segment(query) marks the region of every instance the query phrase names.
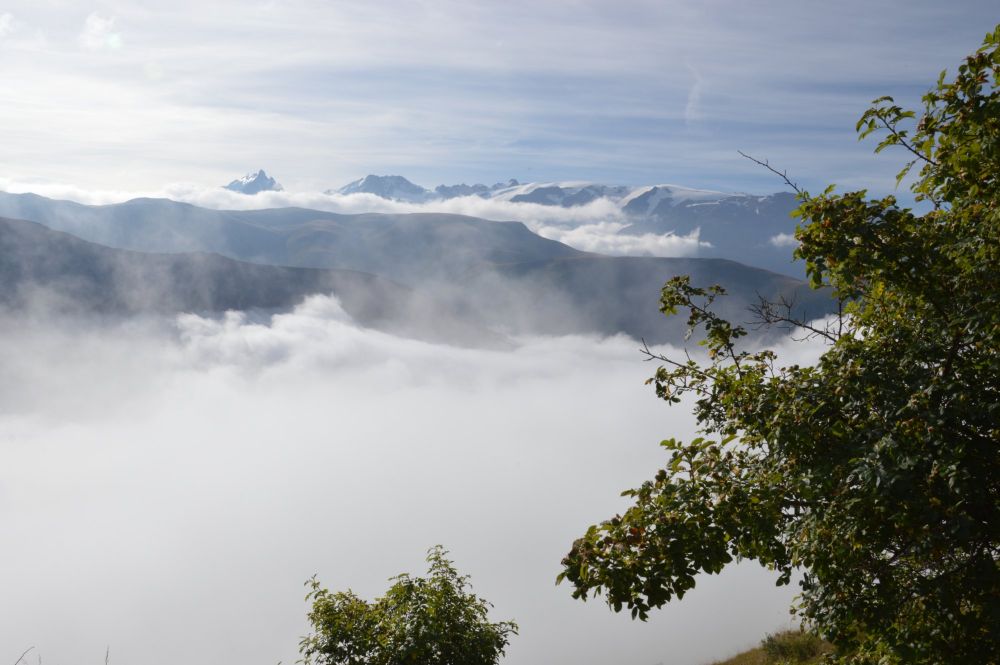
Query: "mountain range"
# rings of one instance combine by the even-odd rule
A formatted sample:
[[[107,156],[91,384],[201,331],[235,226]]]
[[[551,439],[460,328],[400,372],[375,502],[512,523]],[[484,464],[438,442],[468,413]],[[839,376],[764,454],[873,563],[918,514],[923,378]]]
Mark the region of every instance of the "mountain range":
[[[153,253],[116,249],[93,243],[30,221],[0,218],[0,302],[0,315],[36,310],[49,314],[83,316],[123,316],[185,312],[209,314],[231,310],[286,311],[313,294],[335,294],[345,312],[361,325],[420,339],[469,346],[500,348],[510,347],[506,337],[454,313],[445,305],[381,276],[351,270],[295,268],[238,261],[212,253]]]
[[[144,303],[155,309],[220,311],[231,308],[287,308],[309,293],[334,293],[344,300],[346,309],[363,324],[434,338],[482,339],[492,344],[507,334],[623,333],[655,342],[680,341],[684,334],[682,318],[665,319],[657,310],[662,283],[676,274],[690,274],[698,284],[721,283],[732,295],[720,301],[719,313],[741,321],[747,319],[746,308],[760,297],[796,300],[801,316],[819,316],[833,309],[828,295],[810,289],[800,280],[726,260],[689,258],[613,257],[583,252],[534,234],[522,224],[435,213],[346,215],[296,208],[243,211],[213,210],[162,199],[141,199],[105,206],[90,206],[28,194],[0,193],[0,216],[6,217],[2,269],[9,293],[29,293],[39,286],[64,293],[67,300],[98,310],[129,312]],[[8,304],[18,305],[16,296],[7,296]]]
[[[399,175],[368,175],[337,189],[326,190],[325,194],[346,196],[366,194],[389,200],[419,205],[432,212],[435,204],[463,197],[473,197],[515,204],[527,204],[571,210],[604,200],[613,211],[604,219],[619,226],[617,234],[629,236],[672,236],[698,239],[696,245],[685,243],[685,251],[699,257],[726,258],[800,278],[805,276],[804,263],[792,261],[796,220],[790,215],[797,206],[795,195],[785,192],[762,196],[695,189],[663,184],[637,187],[584,182],[521,183],[514,179],[489,185],[473,184],[440,185],[432,190],[418,185]],[[226,189],[250,195],[263,191],[281,191],[281,185],[261,170],[229,183]],[[572,216],[561,215],[559,225],[572,229],[595,221],[592,213],[574,220]]]
[[[574,208],[605,200],[619,211],[619,215],[607,221],[620,221],[624,224],[619,234],[638,236],[646,234],[684,236],[697,235],[700,244],[696,256],[726,258],[797,277],[804,277],[804,265],[791,259],[796,221],[790,214],[797,206],[795,195],[785,192],[762,196],[685,188],[674,185],[656,185],[637,187],[581,182],[521,183],[516,180],[491,185],[441,185],[432,190],[419,186],[400,176],[369,175],[331,192],[346,195],[361,193],[371,194],[386,199],[423,204],[427,207],[454,198],[469,196],[512,203],[526,203],[549,207]]]
[[[397,175],[374,175],[370,174],[337,189],[330,189],[325,193],[347,195],[360,193],[371,194],[385,199],[415,203],[420,203],[435,200],[444,200],[466,196],[478,196],[484,198],[492,198],[509,189],[522,186],[517,180],[512,179],[505,183],[497,183],[491,186],[481,184],[469,185],[464,184],[452,185],[440,185],[432,191],[410,181],[405,177]]]

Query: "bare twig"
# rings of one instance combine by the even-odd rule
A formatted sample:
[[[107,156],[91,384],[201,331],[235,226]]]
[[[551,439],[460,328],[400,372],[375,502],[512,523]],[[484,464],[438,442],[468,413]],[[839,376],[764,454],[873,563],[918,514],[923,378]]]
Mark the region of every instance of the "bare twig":
[[[797,184],[790,180],[787,174],[787,171],[780,171],[770,165],[767,160],[759,160],[739,150],[737,152],[742,156],[765,168],[775,174],[782,178],[784,182],[798,194],[803,196],[804,192],[797,185]]]
[[[792,338],[796,341],[802,341],[815,337],[822,337],[832,344],[842,335],[843,327],[842,312],[838,317],[835,327],[833,322],[827,322],[823,328],[819,328],[802,319],[796,317],[792,314],[795,304],[794,300],[790,300],[781,295],[778,301],[769,301],[758,293],[757,295],[759,302],[748,309],[756,316],[757,320],[751,323],[756,329],[775,326],[782,330],[792,330],[796,329],[805,331],[805,336],[801,338]]]
[[[645,356],[644,361],[650,361],[655,360],[665,362],[679,368],[687,369],[706,378],[711,378],[708,374],[687,364],[679,362],[661,354],[656,353],[651,350],[644,338],[641,338],[642,347],[638,350]],[[685,353],[690,364],[691,359],[685,348]]]
[[[20,656],[14,663],[14,665],[19,665],[23,660],[25,656],[35,648],[34,646],[31,646],[23,652]]]

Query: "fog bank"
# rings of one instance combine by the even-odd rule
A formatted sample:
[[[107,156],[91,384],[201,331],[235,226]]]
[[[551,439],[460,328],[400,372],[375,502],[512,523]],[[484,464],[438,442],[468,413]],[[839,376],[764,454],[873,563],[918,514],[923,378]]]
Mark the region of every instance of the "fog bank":
[[[623,508],[619,492],[648,478],[665,459],[657,443],[668,436],[691,436],[694,425],[683,407],[667,408],[643,383],[655,367],[642,363],[635,340],[573,337],[521,339],[514,351],[470,350],[418,342],[358,328],[332,298],[314,297],[291,313],[269,317],[232,313],[214,320],[191,315],[97,327],[38,319],[0,325],[0,450],[0,537],[8,549],[0,573],[0,649],[12,659],[33,644],[47,664],[98,661],[109,644],[112,662],[149,665],[294,662],[305,625],[304,581],[315,573],[329,589],[351,588],[366,598],[383,593],[389,576],[405,571],[422,574],[425,549],[442,543],[481,595],[495,603],[493,619],[515,618],[521,626],[504,662],[512,664],[699,664],[752,645],[767,632],[788,625],[787,607],[794,590],[774,588],[773,575],[747,563],[700,581],[698,589],[643,624],[609,611],[600,600],[581,604],[554,583],[561,557],[586,526]]]

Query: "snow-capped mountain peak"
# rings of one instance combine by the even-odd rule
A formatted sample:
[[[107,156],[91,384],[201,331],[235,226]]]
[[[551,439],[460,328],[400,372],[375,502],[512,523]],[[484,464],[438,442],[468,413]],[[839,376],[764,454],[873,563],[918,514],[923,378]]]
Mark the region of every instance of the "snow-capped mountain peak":
[[[793,194],[780,193],[763,196],[662,184],[640,186],[610,185],[589,181],[566,181],[522,183],[515,180],[488,185],[480,183],[472,184],[439,185],[432,191],[399,176],[371,176],[353,182],[334,193],[344,194],[365,193],[389,199],[421,204],[423,210],[434,211],[437,204],[465,197],[477,197],[507,204],[568,209],[592,206],[575,222],[570,212],[553,213],[561,228],[585,228],[598,215],[619,226],[618,235],[642,238],[670,236],[676,238],[697,237],[701,243],[700,256],[722,256],[796,276],[802,275],[801,265],[791,266],[788,245],[798,221],[788,214],[798,205]],[[546,213],[525,207],[525,212],[545,219]],[[446,204],[440,210],[462,209],[462,205]]]
[[[262,191],[282,191],[282,186],[273,178],[268,176],[264,170],[261,169],[255,173],[252,172],[238,179],[232,181],[223,188],[245,194],[252,195]]]
[[[336,190],[327,190],[329,194],[348,194],[364,193],[398,201],[424,203],[471,196],[515,203],[526,203],[567,208],[586,205],[599,200],[611,201],[630,216],[648,217],[662,214],[669,208],[680,205],[710,204],[727,199],[745,195],[708,190],[688,188],[670,184],[662,184],[636,187],[621,185],[610,185],[589,181],[567,181],[522,183],[515,179],[489,186],[481,183],[471,184],[439,185],[433,190],[422,187],[399,175],[368,175]]]
[[[418,202],[423,201],[431,197],[432,193],[428,190],[411,182],[404,177],[396,175],[368,175],[363,178],[352,182],[336,191],[341,194],[367,193],[388,199],[411,202]]]

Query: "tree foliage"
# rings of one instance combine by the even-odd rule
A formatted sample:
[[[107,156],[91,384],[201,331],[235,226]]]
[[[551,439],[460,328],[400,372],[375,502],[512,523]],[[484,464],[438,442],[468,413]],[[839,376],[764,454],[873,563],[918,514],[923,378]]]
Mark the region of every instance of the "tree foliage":
[[[437,546],[428,551],[428,577],[424,578],[402,574],[391,579],[393,583],[385,595],[371,602],[361,599],[350,590],[332,593],[322,587],[315,577],[307,583],[310,590],[305,599],[313,604],[308,617],[314,631],[299,643],[305,665],[495,665],[502,656],[508,644],[510,635],[518,633],[516,624],[510,621],[490,623],[487,616],[491,604],[471,592],[468,577],[459,575],[443,548]]]
[[[1000,380],[1000,29],[999,25],[949,82],[945,73],[924,97],[920,117],[886,97],[875,100],[858,124],[860,136],[882,135],[876,151],[901,147],[909,157],[899,179],[909,177],[924,214],[900,206],[893,196],[870,200],[864,191],[836,195],[831,187],[817,197],[800,191],[797,257],[805,259],[812,286],[829,288],[842,304],[842,315],[818,324],[796,321],[789,307],[763,302],[757,313],[765,324],[790,325],[829,344],[813,366],[780,366],[773,352],[742,349],[744,330],[714,315],[710,306],[723,290],[694,287],[686,277],[673,278],[662,290],[661,310],[668,315],[687,309],[689,327],[703,329],[708,362],[655,356],[665,363],[651,380],[658,396],[674,404],[691,395],[703,439],[663,441],[669,463],[651,480],[625,494],[635,503],[622,514],[589,529],[565,557],[560,580],[572,582],[575,598],[603,593],[611,607],[641,617],[694,587],[697,573],[717,573],[733,559],[754,559],[780,572],[779,584],[788,584],[797,570],[802,590],[795,607],[804,621],[837,646],[840,663],[997,663],[1000,652]]]

